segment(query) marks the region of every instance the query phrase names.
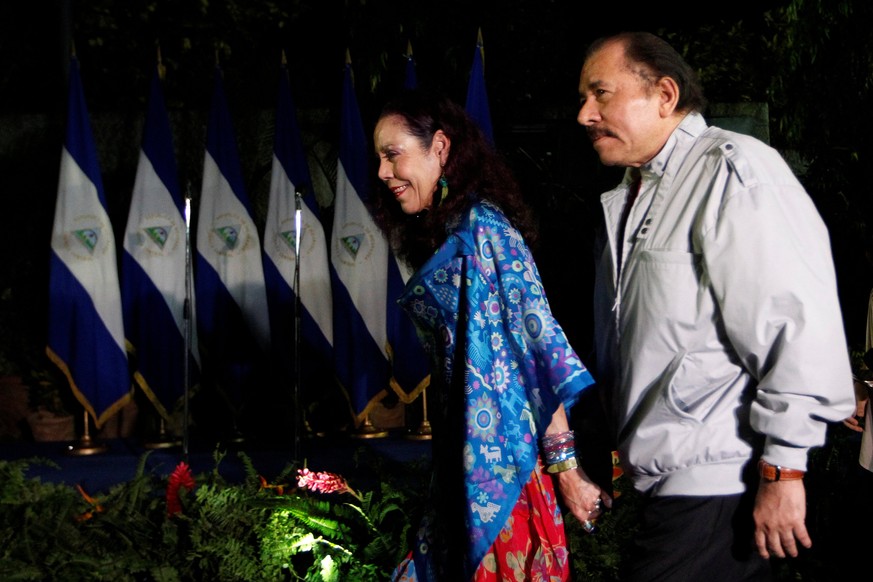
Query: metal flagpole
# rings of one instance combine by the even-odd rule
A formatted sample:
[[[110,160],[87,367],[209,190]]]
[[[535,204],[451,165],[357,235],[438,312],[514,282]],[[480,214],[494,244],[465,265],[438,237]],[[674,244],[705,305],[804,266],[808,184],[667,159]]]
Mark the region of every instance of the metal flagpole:
[[[185,353],[183,369],[183,431],[182,439],[183,459],[187,464],[189,453],[189,379],[190,375],[189,362],[191,353],[192,321],[192,307],[191,302],[192,286],[192,271],[190,237],[191,203],[190,192],[185,198],[185,295],[183,311],[184,325],[184,344]]]
[[[301,426],[303,419],[300,409],[300,358],[301,318],[300,259],[300,255],[302,231],[302,194],[299,190],[295,190],[295,254],[294,287],[295,300],[294,309],[294,366],[293,409],[293,428],[294,432],[293,459],[300,461]]]

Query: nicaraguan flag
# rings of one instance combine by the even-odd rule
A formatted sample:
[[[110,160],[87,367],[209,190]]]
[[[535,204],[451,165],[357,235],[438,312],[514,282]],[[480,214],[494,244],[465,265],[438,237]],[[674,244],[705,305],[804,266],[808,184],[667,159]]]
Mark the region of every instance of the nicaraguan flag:
[[[300,286],[300,373],[308,385],[323,385],[333,382],[333,324],[331,278],[325,235],[313,189],[291,91],[287,67],[282,65],[279,83],[270,191],[264,238],[264,270],[269,306],[274,353],[285,382],[293,382],[294,360],[296,283]],[[299,281],[295,282],[298,235],[300,255]],[[301,195],[299,233],[296,218],[297,193]]]
[[[185,391],[185,361],[187,356],[189,383],[196,383],[199,373],[196,333],[192,322],[185,322],[191,312],[186,305],[186,295],[193,295],[193,289],[186,289],[187,268],[186,261],[186,227],[185,204],[179,185],[170,124],[161,87],[161,80],[157,70],[152,80],[144,126],[142,143],[123,244],[121,283],[125,333],[132,356],[131,360],[135,380],[163,418],[167,420]],[[191,351],[186,344],[186,323],[191,337]]]
[[[430,384],[430,361],[419,340],[413,323],[407,314],[398,306],[397,302],[407,281],[412,274],[406,265],[398,261],[393,253],[389,259],[386,317],[389,362],[391,371],[390,386],[403,402],[410,403]],[[415,63],[413,58],[411,42],[408,46],[404,85],[404,89],[415,89],[417,84]]]
[[[484,75],[484,48],[481,31],[479,30],[468,86],[465,108],[467,112],[479,125],[486,136],[493,144],[494,140],[493,131]]]
[[[331,249],[331,261],[334,267],[334,352],[337,377],[350,397],[357,425],[365,419],[371,409],[387,392],[389,373],[386,351],[387,342],[386,319],[387,276],[389,252],[386,238],[374,222],[366,205],[368,197],[368,150],[353,82],[351,64],[347,56],[343,82],[340,125],[341,132]]]
[[[270,332],[260,239],[243,185],[242,172],[220,68],[216,67],[214,90],[207,128],[207,140],[197,227],[195,283],[198,338],[203,369],[228,400],[235,413],[239,413],[260,373],[263,360],[270,349]]]
[[[74,56],[70,67],[68,113],[65,145],[62,150],[58,191],[51,242],[48,332],[47,354],[65,374],[77,399],[94,419],[98,429],[131,398],[131,387],[125,343],[114,234],[106,208],[106,201],[77,61]]]

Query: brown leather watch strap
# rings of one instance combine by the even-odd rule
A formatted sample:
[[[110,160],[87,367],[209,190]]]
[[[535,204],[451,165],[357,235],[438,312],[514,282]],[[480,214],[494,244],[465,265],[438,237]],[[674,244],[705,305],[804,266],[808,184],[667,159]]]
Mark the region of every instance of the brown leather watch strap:
[[[783,467],[778,465],[773,465],[762,460],[759,460],[758,465],[759,474],[765,481],[782,481],[803,479],[805,471]]]

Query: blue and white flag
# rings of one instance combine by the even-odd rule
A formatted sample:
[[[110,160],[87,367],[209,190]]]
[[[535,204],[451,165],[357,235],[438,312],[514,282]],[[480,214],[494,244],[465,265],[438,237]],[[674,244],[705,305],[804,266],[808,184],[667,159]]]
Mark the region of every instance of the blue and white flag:
[[[220,68],[216,67],[214,89],[207,130],[207,140],[197,226],[195,283],[198,338],[203,369],[225,396],[234,412],[238,413],[250,395],[248,389],[262,371],[261,365],[270,348],[270,331],[260,239],[248,198],[244,190],[241,166]]]
[[[367,418],[372,407],[386,395],[389,382],[386,321],[387,273],[389,253],[387,240],[372,218],[366,205],[368,198],[368,150],[353,82],[351,64],[347,56],[343,81],[340,124],[341,133],[331,246],[331,261],[334,268],[334,349],[337,378],[350,397],[357,426]]]
[[[199,373],[196,334],[187,304],[189,298],[193,303],[193,290],[190,286],[187,259],[189,217],[179,185],[171,129],[162,91],[160,77],[157,70],[151,83],[140,154],[124,238],[121,271],[121,283],[125,333],[131,352],[131,362],[135,380],[163,418],[169,420],[173,410],[184,395],[186,375],[185,366],[187,357],[189,386],[196,383]]]
[[[330,267],[324,230],[319,215],[319,208],[315,197],[292,96],[287,67],[283,65],[280,73],[270,190],[264,238],[264,267],[271,324],[274,358],[279,365],[283,381],[292,382],[296,317],[300,317],[299,373],[308,383],[323,386],[334,381],[333,364],[333,317]],[[297,284],[299,284],[300,312],[295,314]],[[298,266],[297,248],[300,252],[299,272],[295,272]]]
[[[494,139],[490,110],[486,88],[484,73],[484,47],[480,28],[478,35],[468,86],[465,110],[478,124],[487,138],[493,145]]]
[[[114,234],[107,210],[100,171],[77,61],[74,56],[70,65],[68,113],[65,144],[62,150],[59,183],[51,242],[47,355],[64,372],[77,399],[94,420],[98,428],[130,400],[132,393],[125,343]]]
[[[386,313],[388,341],[388,354],[391,373],[390,386],[404,403],[411,403],[430,383],[430,361],[418,337],[413,323],[406,312],[399,307],[397,300],[402,293],[406,283],[412,274],[410,269],[406,264],[399,261],[393,253],[389,260],[387,304]],[[417,85],[416,70],[410,41],[408,45],[404,85],[404,89],[415,89]]]

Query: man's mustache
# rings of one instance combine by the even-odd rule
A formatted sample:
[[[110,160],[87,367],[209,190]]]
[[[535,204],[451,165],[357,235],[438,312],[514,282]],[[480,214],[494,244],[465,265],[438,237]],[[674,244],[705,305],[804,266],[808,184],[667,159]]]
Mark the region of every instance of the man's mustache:
[[[617,137],[616,135],[607,129],[603,128],[593,127],[586,128],[589,139],[593,141],[602,137]]]

